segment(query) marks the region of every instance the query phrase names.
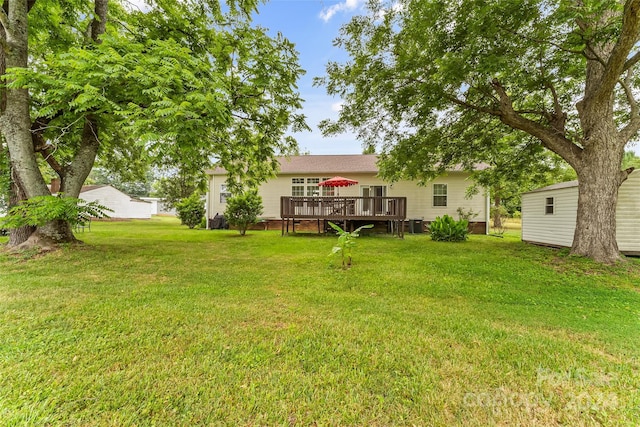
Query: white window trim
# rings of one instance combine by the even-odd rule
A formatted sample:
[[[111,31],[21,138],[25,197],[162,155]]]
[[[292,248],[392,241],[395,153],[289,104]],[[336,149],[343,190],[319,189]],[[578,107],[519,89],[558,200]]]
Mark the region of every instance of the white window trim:
[[[227,199],[231,196],[231,194],[228,190],[227,184],[226,183],[220,185],[220,191],[219,196],[220,204],[226,204]]]
[[[448,208],[448,184],[446,183],[433,183],[432,186],[431,204],[433,208]],[[445,201],[446,199],[445,205],[436,205],[435,202],[435,197],[444,197],[442,196],[446,197]],[[444,186],[445,190],[445,194],[435,194],[435,185]]]
[[[555,197],[551,196],[553,197],[545,197],[544,204],[544,211],[545,215],[555,215],[556,211],[555,206]],[[551,207],[552,212],[548,212],[548,207]],[[551,203],[549,203],[549,200],[551,200]]]

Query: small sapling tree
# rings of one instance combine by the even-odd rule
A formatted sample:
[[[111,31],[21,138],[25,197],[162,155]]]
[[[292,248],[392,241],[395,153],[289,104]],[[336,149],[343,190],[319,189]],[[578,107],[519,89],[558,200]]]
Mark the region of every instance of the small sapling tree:
[[[342,268],[349,268],[352,263],[352,249],[356,243],[355,239],[359,236],[360,230],[374,227],[374,225],[370,224],[359,227],[352,232],[348,232],[332,222],[327,223],[338,233],[338,239],[337,243],[333,248],[330,256],[340,253],[342,260]]]
[[[258,194],[257,189],[250,189],[238,193],[227,199],[227,207],[224,213],[225,218],[228,223],[238,229],[241,236],[244,236],[248,227],[256,223],[259,215],[263,213],[262,199]]]

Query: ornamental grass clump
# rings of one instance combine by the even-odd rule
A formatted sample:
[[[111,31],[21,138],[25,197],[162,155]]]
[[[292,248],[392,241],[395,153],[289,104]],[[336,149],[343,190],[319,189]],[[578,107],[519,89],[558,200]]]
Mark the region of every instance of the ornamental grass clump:
[[[460,242],[468,239],[468,221],[463,219],[457,221],[448,215],[444,215],[443,217],[438,217],[430,224],[429,229],[432,240],[437,241]]]

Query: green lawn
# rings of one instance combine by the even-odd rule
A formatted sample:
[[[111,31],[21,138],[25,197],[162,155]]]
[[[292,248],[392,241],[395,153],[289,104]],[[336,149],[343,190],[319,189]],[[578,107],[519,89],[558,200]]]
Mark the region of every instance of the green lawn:
[[[407,235],[404,241],[386,236],[361,237],[354,251],[354,268],[341,271],[337,260],[327,257],[335,239],[311,234],[283,237],[277,232],[253,231],[242,239],[233,231],[189,230],[166,218],[147,221],[92,224],[92,230],[79,235],[88,244],[31,259],[0,253],[0,418],[2,425],[171,426],[214,425],[419,425],[423,426],[478,425],[640,425],[640,260],[633,260],[619,267],[604,267],[552,250],[522,244],[515,234],[503,238],[475,236],[463,244],[432,243],[426,235]]]

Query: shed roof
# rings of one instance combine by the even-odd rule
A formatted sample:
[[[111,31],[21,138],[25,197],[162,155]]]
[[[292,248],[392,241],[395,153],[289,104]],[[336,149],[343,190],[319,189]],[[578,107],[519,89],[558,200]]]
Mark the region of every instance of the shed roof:
[[[101,188],[106,187],[106,185],[85,185],[81,187],[80,193],[82,193],[92,191]]]
[[[578,186],[578,180],[571,180],[573,181],[568,181],[554,184],[544,187],[532,190],[528,192],[522,193],[525,194],[534,193],[555,190],[576,187]]]
[[[350,173],[378,173],[379,169],[377,165],[378,156],[374,154],[353,154],[349,155],[308,155],[284,157],[277,157],[280,167],[279,174],[334,174],[336,175]],[[209,175],[222,175],[226,174],[225,168],[217,167],[205,172]],[[462,167],[455,167],[450,171],[463,171]],[[478,170],[485,169],[488,165],[480,164]]]

